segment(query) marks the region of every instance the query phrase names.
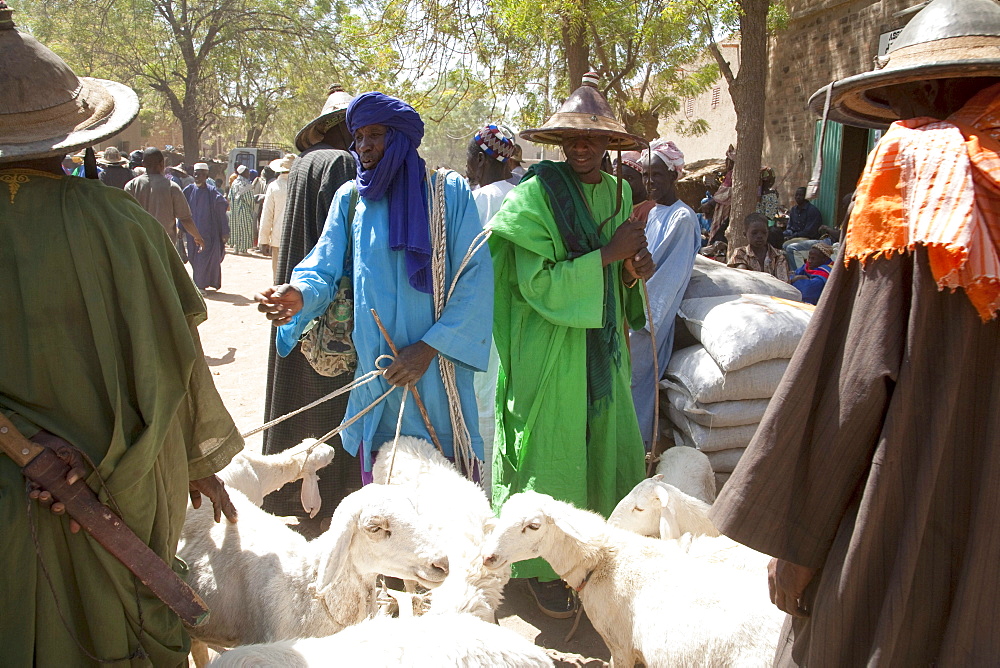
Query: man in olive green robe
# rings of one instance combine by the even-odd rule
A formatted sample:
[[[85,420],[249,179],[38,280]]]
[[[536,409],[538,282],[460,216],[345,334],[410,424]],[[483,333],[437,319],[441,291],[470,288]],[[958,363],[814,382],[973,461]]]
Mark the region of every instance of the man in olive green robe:
[[[631,370],[626,331],[644,326],[642,289],[637,280],[651,274],[652,267],[641,224],[626,221],[631,211],[631,192],[625,183],[621,203],[617,202],[617,180],[599,170],[610,137],[579,132],[561,134],[567,163],[544,162],[531,168],[522,183],[509,193],[490,225],[495,278],[494,337],[500,360],[497,394],[493,500],[498,509],[513,494],[530,489],[608,515],[620,499],[644,477],[644,448],[630,391]],[[572,600],[564,610],[547,604],[544,599],[558,599],[559,592],[538,586],[558,578],[542,559],[514,564],[514,577],[538,578],[529,584],[545,613],[561,617],[572,610]]]
[[[0,163],[0,285],[4,285],[5,318],[1,318],[0,409],[25,436],[46,443],[65,441],[82,451],[97,467],[96,473],[86,465],[86,483],[119,512],[130,529],[171,565],[183,525],[190,481],[209,480],[242,448],[242,440],[216,389],[204,359],[196,326],[206,318],[205,306],[162,227],[127,194],[92,180],[60,175],[57,157],[47,172],[45,160]],[[189,641],[180,620],[121,564],[84,532],[73,533],[70,521],[29,500],[21,470],[8,458],[0,455],[0,531],[4,560],[0,575],[0,664],[15,666],[94,666],[94,657],[120,665],[186,666]]]

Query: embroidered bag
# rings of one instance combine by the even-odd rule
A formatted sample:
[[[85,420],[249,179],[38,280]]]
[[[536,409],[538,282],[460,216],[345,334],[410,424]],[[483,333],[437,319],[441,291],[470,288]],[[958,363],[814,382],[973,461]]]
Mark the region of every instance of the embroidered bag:
[[[348,243],[343,274],[339,282],[336,294],[324,313],[312,321],[305,329],[300,339],[300,350],[314,370],[320,375],[333,377],[348,373],[353,373],[357,365],[357,354],[352,338],[354,315],[353,280],[353,221],[358,198],[358,189],[354,187],[351,193],[347,218],[348,224]]]

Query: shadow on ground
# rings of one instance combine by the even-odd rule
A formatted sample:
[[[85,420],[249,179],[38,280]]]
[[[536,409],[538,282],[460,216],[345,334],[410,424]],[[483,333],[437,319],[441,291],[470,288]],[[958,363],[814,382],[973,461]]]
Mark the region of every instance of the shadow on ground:
[[[252,299],[248,298],[240,294],[233,294],[222,292],[206,290],[203,296],[207,300],[229,303],[238,306],[242,306],[256,303]]]
[[[235,361],[235,354],[237,349],[233,347],[228,347],[228,351],[221,357],[217,358],[205,355],[205,359],[208,366],[218,366],[231,363]]]

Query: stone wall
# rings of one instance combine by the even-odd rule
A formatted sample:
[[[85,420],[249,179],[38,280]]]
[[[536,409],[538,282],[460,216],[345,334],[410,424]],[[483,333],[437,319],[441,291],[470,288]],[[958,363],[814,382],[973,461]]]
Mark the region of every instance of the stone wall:
[[[878,49],[879,35],[904,26],[913,13],[894,18],[895,13],[919,4],[919,0],[787,0],[790,18],[787,28],[772,38],[765,121],[766,132],[763,162],[775,168],[779,192],[783,202],[789,201],[796,187],[807,184],[811,174],[816,117],[807,109],[807,101],[814,92],[831,81],[870,70]]]

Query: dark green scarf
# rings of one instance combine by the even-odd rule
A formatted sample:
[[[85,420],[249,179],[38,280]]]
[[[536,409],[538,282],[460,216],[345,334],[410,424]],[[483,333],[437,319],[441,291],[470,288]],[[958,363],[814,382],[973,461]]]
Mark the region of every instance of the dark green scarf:
[[[548,196],[554,218],[568,252],[568,259],[573,259],[599,249],[604,245],[598,226],[585,200],[579,179],[570,166],[563,162],[541,161],[530,168],[521,182],[537,175]],[[612,387],[612,363],[617,370],[621,363],[616,312],[615,288],[617,284],[614,279],[613,268],[617,262],[604,267],[603,322],[601,328],[587,329],[587,366],[588,412],[592,414],[603,410],[604,400],[610,399]]]

